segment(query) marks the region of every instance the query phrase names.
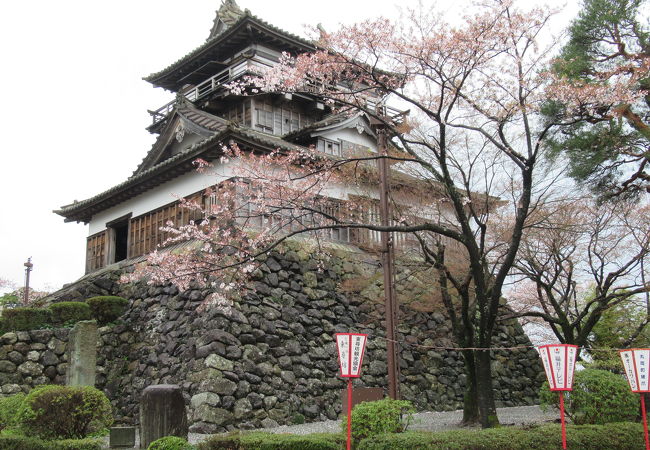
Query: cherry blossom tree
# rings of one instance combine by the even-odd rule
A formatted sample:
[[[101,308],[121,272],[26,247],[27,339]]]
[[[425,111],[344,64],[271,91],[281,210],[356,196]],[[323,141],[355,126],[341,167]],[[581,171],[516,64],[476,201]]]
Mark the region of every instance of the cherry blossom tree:
[[[559,342],[590,347],[593,329],[608,310],[637,302],[643,298],[647,303],[650,290],[650,270],[644,263],[650,253],[650,207],[627,202],[607,203],[599,206],[589,199],[564,198],[554,204],[541,208],[531,215],[514,267],[513,274],[528,281],[526,288],[513,292],[511,305],[518,311],[517,316],[540,319],[546,323]],[[625,336],[620,340],[621,346],[634,341],[650,322],[650,304],[646,304],[642,316],[630,336]]]
[[[324,99],[336,113],[367,116],[386,148],[343,158],[332,158],[311,150],[279,150],[265,155],[245,153],[230,145],[223,148],[224,158],[212,165],[199,160],[200,170],[217,172],[226,165],[238,175],[214,187],[209,194],[215,199],[208,208],[186,201],[186,207],[202,212],[205,219],[180,228],[169,225],[170,243],[192,242],[182,251],[156,252],[128,278],[148,277],[151,283],[171,281],[184,289],[191,283],[211,284],[224,290],[242,291],[247,278],[257,270],[258,259],[291,237],[311,232],[317,241],[342,230],[348,233],[392,232],[417,242],[421,259],[436,271],[444,305],[452,322],[457,343],[462,350],[467,375],[464,420],[488,427],[498,424],[493,392],[490,349],[500,310],[504,282],[513,267],[529,212],[545,191],[546,178],[540,168],[545,140],[556,123],[539,113],[548,79],[544,72],[552,49],[537,44],[551,15],[543,9],[520,10],[509,1],[496,1],[474,8],[461,25],[448,20],[437,10],[409,10],[399,22],[387,19],[370,20],[329,34],[321,31],[316,53],[283,56],[279,64],[259,77],[249,77],[231,86],[233,94],[299,93]],[[376,161],[391,164],[396,188],[391,191],[392,222],[380,225],[373,214],[378,176]],[[354,192],[342,201],[332,201],[332,186],[343,185]],[[391,114],[385,103],[388,98],[410,114]],[[213,301],[227,308],[228,296],[215,294]],[[491,238],[495,230],[508,236],[508,241]]]

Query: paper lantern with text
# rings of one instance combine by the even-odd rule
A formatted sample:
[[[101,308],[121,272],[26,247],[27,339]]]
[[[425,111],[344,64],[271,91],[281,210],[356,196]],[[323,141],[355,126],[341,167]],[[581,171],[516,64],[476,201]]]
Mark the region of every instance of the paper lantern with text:
[[[339,359],[340,372],[340,376],[346,378],[356,378],[360,377],[361,369],[367,338],[367,334],[353,333],[336,333],[336,340]]]
[[[624,367],[626,377],[632,391],[636,393],[650,392],[649,375],[650,349],[629,349],[619,351]]]
[[[563,392],[572,390],[573,380],[576,360],[578,355],[578,346],[567,344],[552,344],[538,347],[538,351],[541,358],[549,385],[550,391],[558,391],[560,403],[560,413],[562,436],[562,445],[563,449],[567,449],[566,438],[566,425],[564,407],[564,399]]]
[[[578,354],[578,348],[576,345],[562,344],[556,344],[552,345],[545,345],[538,347],[538,351],[542,360],[549,386],[551,391],[568,391],[572,390],[576,359]]]
[[[640,349],[627,349],[619,351],[623,364],[626,377],[629,385],[632,392],[640,394],[642,415],[644,430],[644,434],[646,449],[650,450],[650,440],[648,433],[647,417],[645,403],[645,393],[650,392],[649,378],[650,349],[646,348]]]
[[[367,338],[367,334],[355,333],[335,333],[340,370],[340,376],[348,379],[347,394],[348,392],[347,411],[347,440],[346,449],[351,450],[351,430],[352,396],[352,378],[356,378],[360,377],[363,359]]]

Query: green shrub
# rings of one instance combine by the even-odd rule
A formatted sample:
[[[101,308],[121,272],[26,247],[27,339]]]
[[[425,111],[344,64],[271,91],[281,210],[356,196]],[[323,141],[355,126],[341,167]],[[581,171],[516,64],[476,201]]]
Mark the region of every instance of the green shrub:
[[[159,439],[153,442],[148,446],[148,450],[191,450],[196,448],[191,445],[184,439],[180,437],[174,436],[167,436]]]
[[[51,438],[60,438],[65,439],[83,438],[94,432],[107,428],[112,424],[111,406],[109,400],[101,391],[89,386],[70,386],[46,385],[35,388],[27,395],[22,404],[19,413],[19,420],[22,428],[28,435],[46,439]]]
[[[8,397],[0,398],[0,431],[1,431],[7,428],[14,428],[18,423],[18,418],[17,413],[25,397],[25,393],[19,393]]]
[[[24,331],[44,328],[47,326],[51,325],[51,313],[48,309],[38,308],[34,308],[20,307],[22,308],[6,309],[2,311],[3,325],[5,331]]]
[[[0,436],[0,450],[102,450],[102,441],[94,439],[68,440],[49,441],[40,439],[17,435],[7,436]]]
[[[197,448],[200,450],[212,450],[219,449],[236,450],[253,449],[276,450],[340,450],[344,445],[346,441],[345,436],[338,434],[328,433],[304,435],[280,434],[254,432],[252,433],[240,433],[218,436],[213,436],[207,440],[198,444]]]
[[[378,434],[391,433],[399,433],[405,431],[412,418],[412,414],[416,411],[410,401],[401,400],[393,400],[388,397],[382,400],[371,402],[363,402],[355,406],[352,411],[352,420],[351,433],[353,441],[358,442],[364,438]],[[347,433],[347,419],[345,416],[341,422],[343,433]]]
[[[215,435],[197,445],[197,449],[202,450],[213,450],[217,449],[222,450],[239,450],[244,449],[243,445],[241,442],[241,434],[237,432],[221,435]]]
[[[8,436],[2,435],[0,438],[0,450],[53,450],[53,446],[48,443],[48,442],[33,438],[15,435]]]
[[[65,325],[69,325],[84,320],[88,320],[92,318],[91,314],[91,310],[88,304],[84,302],[58,302],[60,303],[55,303],[50,306],[50,310],[52,314],[52,323],[58,326]]]
[[[574,424],[603,424],[613,422],[633,421],[637,416],[639,409],[639,397],[631,392],[628,384],[624,377],[607,371],[594,369],[585,369],[575,373],[573,390],[565,393],[565,408],[567,415]],[[559,408],[559,397],[557,392],[551,392],[546,382],[540,390],[540,400],[543,407],[551,405]]]
[[[483,449],[514,450],[555,450],[561,448],[561,425],[548,425],[536,427],[525,428],[505,427],[482,430],[460,430],[437,432],[409,432],[405,433],[376,435],[363,440],[358,445],[357,450],[397,450],[442,449],[468,450]],[[643,425],[634,423],[616,423],[601,425],[567,425],[567,445],[568,449],[616,450],[644,448]]]
[[[55,450],[102,450],[103,446],[103,441],[99,439],[66,439],[68,440],[46,441],[49,445],[48,449]]]
[[[100,325],[105,325],[116,320],[118,318],[125,312],[128,304],[128,300],[121,297],[113,296],[98,296],[90,298],[86,301],[90,307],[91,311],[92,317],[95,318]]]

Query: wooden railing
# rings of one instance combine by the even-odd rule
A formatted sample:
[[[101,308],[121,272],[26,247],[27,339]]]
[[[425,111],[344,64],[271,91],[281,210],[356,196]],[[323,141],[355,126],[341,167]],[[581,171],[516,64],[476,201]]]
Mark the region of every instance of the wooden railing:
[[[234,80],[243,75],[250,73],[257,73],[270,66],[264,62],[257,60],[254,58],[242,62],[226,69],[216,74],[188,90],[182,92],[182,95],[190,101],[194,102],[206,96],[222,87],[229,82]],[[176,104],[176,100],[174,100],[153,111],[148,111],[152,116],[154,126],[164,120],[173,110]]]
[[[264,60],[254,57],[230,67],[216,74],[188,90],[181,92],[183,96],[191,102],[195,102],[200,99],[205,97],[219,89],[228,83],[246,74],[259,74],[271,66],[268,60]],[[371,111],[376,111],[380,114],[385,115],[394,119],[399,119],[403,114],[403,112],[380,101],[366,99],[366,107]],[[152,116],[153,126],[165,120],[173,110],[176,104],[176,99],[175,99],[155,110],[149,112]],[[314,88],[317,82],[314,82]]]

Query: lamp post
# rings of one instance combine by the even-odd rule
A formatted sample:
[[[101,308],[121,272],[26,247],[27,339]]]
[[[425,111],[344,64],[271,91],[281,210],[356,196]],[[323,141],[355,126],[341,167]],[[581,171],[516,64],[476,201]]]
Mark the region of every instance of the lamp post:
[[[29,257],[27,261],[27,262],[24,263],[25,269],[25,284],[23,302],[24,305],[27,306],[29,301],[29,290],[30,272],[31,272],[33,268],[33,264],[31,262],[31,257]]]

